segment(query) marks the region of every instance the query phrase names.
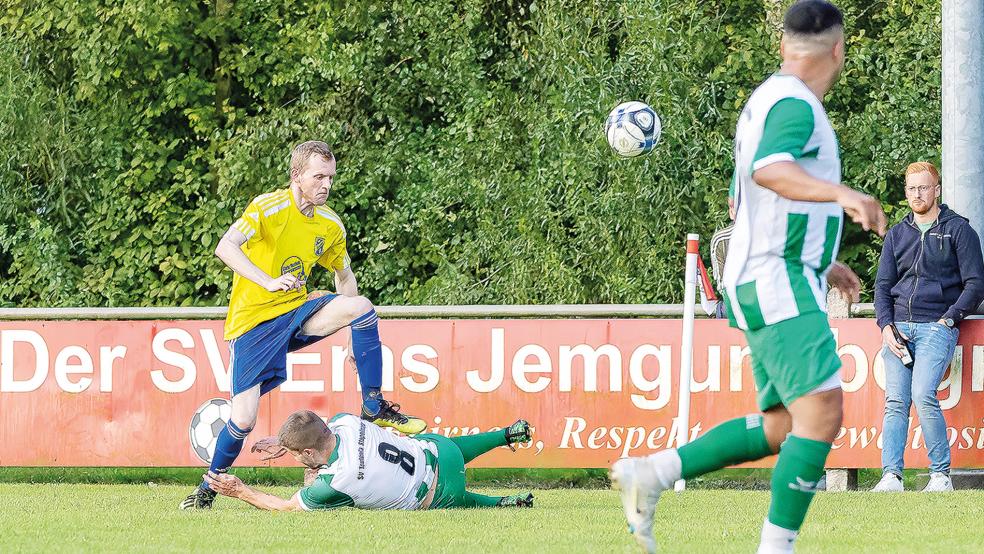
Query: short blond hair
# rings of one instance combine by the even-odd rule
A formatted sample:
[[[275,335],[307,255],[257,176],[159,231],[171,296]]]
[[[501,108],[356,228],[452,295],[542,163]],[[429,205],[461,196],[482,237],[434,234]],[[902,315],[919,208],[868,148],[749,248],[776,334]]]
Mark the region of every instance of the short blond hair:
[[[302,172],[307,166],[312,155],[321,155],[325,160],[330,161],[335,159],[332,151],[326,143],[321,141],[306,141],[295,146],[291,153],[290,166],[290,172],[293,177],[295,171],[298,173]]]
[[[291,414],[281,427],[278,433],[278,441],[280,445],[292,451],[299,452],[306,449],[323,450],[327,448],[331,433],[327,426],[320,416],[309,410],[301,410]]]
[[[938,184],[940,180],[940,175],[936,167],[931,162],[918,161],[920,162],[914,162],[908,165],[905,172],[906,178],[910,175],[925,172],[930,173]]]

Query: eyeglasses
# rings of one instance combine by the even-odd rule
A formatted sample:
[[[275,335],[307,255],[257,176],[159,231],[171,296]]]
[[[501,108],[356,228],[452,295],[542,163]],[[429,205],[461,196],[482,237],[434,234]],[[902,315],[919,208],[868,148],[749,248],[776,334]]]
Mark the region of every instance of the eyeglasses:
[[[921,185],[919,186],[906,186],[905,189],[906,194],[912,195],[918,193],[919,194],[923,194],[932,190],[936,188],[937,185]]]

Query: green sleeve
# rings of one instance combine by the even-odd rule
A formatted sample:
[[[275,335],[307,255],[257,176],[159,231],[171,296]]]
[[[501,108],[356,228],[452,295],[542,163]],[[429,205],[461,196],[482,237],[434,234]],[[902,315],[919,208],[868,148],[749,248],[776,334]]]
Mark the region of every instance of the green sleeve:
[[[340,412],[331,417],[328,423],[330,423],[334,422],[342,417],[352,414],[349,414],[344,412]]]
[[[310,486],[304,488],[299,491],[299,495],[302,505],[305,510],[311,510],[328,509],[354,506],[354,502],[351,497],[341,492],[334,489],[331,485],[331,481],[332,475],[320,475],[316,481]]]
[[[728,197],[730,199],[734,199],[736,195],[737,181],[737,169],[733,173],[731,181],[729,186]]]
[[[807,101],[797,98],[785,98],[773,105],[766,117],[762,136],[752,164],[753,171],[778,161],[792,161],[805,157],[816,156],[816,151],[805,152],[806,145],[814,131],[814,116],[812,108]]]

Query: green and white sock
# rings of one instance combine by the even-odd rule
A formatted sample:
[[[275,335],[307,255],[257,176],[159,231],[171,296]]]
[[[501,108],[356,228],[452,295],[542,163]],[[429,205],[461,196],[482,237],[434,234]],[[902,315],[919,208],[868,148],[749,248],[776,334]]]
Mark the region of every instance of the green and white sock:
[[[462,454],[465,464],[470,463],[473,459],[498,447],[506,445],[505,434],[501,431],[493,431],[471,435],[465,435],[449,437],[452,442],[458,447]]]
[[[750,414],[744,417],[736,418],[719,424],[702,436],[678,449],[681,462],[681,478],[690,479],[723,468],[745,462],[757,460],[773,454],[765,435],[763,424],[763,416],[759,414]]]
[[[789,530],[775,525],[771,523],[766,519],[763,524],[760,543],[756,554],[779,554],[792,553],[795,542],[798,536],[798,531]]]
[[[772,483],[772,495],[768,519],[770,523],[787,530],[798,531],[804,520],[811,502],[816,491],[815,487],[823,474],[825,462],[832,444],[803,438],[790,434],[781,446],[777,463],[773,472]]]

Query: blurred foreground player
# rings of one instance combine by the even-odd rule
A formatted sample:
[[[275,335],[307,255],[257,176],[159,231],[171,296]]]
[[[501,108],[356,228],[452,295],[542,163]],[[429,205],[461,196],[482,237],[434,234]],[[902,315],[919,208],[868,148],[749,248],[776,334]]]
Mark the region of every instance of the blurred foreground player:
[[[621,489],[622,504],[632,533],[645,550],[654,551],[653,516],[659,495],[680,479],[690,479],[728,466],[779,454],[773,474],[771,505],[761,533],[759,553],[791,552],[842,419],[842,393],[836,344],[825,314],[827,283],[856,299],[861,284],[852,270],[835,262],[845,211],[864,228],[884,236],[886,221],[878,201],[841,184],[841,164],[837,139],[821,101],[842,70],[844,62],[843,18],[839,9],[825,0],[802,0],[793,4],[785,14],[781,69],[757,88],[741,113],[735,136],[736,189],[736,220],[729,247],[723,277],[728,315],[732,325],[743,330],[749,344],[760,412],[724,422],[689,444],[641,458],[622,459],[612,466],[613,485]]]

